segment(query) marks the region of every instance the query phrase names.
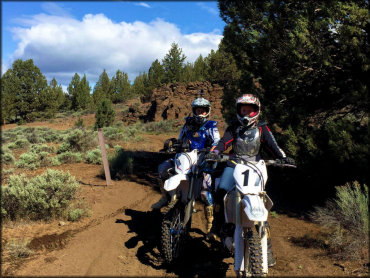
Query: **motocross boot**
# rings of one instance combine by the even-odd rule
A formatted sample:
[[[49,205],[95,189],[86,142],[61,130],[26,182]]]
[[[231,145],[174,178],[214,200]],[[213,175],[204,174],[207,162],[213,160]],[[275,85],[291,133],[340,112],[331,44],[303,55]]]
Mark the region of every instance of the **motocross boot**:
[[[268,238],[267,241],[267,256],[268,266],[270,267],[274,267],[272,266],[276,265],[276,262],[273,256],[273,253],[271,247],[271,238]]]
[[[207,234],[210,233],[211,227],[212,227],[212,223],[214,219],[213,214],[213,205],[205,205],[204,207],[206,222],[206,232]]]
[[[167,203],[167,199],[166,195],[162,195],[161,199],[159,201],[155,203],[151,206],[152,208],[153,209],[158,210],[165,206]]]
[[[166,192],[163,187],[163,181],[160,185],[160,188],[162,195],[161,199],[157,202],[152,205],[152,209],[157,210],[161,209],[163,206],[167,205],[168,201],[167,195]]]
[[[226,190],[222,189],[220,189],[216,192],[215,196],[214,211],[214,217],[210,231],[207,235],[206,238],[208,240],[216,240],[220,233],[221,227],[224,223],[225,222],[224,215],[224,208],[223,199],[226,193]]]
[[[271,240],[270,231],[269,225],[267,221],[266,220],[267,234],[267,255],[268,267],[273,267],[276,263],[276,262],[273,256]]]

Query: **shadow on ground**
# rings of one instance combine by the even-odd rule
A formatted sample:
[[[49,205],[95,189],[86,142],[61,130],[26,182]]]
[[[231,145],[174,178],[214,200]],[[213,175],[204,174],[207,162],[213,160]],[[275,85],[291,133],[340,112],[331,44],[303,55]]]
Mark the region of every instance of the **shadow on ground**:
[[[204,233],[198,229],[191,229],[190,233],[190,237],[187,241],[178,262],[173,265],[169,265],[163,262],[160,252],[160,225],[162,217],[160,211],[139,211],[130,209],[126,209],[125,214],[131,217],[131,220],[116,219],[116,223],[122,223],[128,226],[129,230],[133,235],[128,241],[124,243],[126,247],[130,249],[142,244],[138,249],[136,255],[139,261],[156,269],[165,269],[168,273],[172,273],[181,277],[225,277],[229,265],[223,261],[224,257],[218,245],[211,245],[204,240]]]

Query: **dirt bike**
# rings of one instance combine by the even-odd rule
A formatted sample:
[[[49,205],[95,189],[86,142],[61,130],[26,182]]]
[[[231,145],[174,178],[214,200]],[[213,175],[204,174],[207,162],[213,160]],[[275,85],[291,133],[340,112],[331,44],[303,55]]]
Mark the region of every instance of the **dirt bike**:
[[[220,155],[216,158],[206,160],[224,162],[231,159],[236,164],[233,175],[235,183],[235,187],[226,194],[224,198],[224,208],[225,218],[224,231],[221,231],[221,240],[224,245],[234,256],[234,269],[238,277],[251,276],[265,276],[268,272],[267,245],[267,238],[269,231],[267,220],[269,210],[273,207],[273,203],[265,191],[265,187],[267,179],[267,172],[266,165],[273,165],[283,167],[296,167],[296,166],[282,163],[280,160],[271,160],[247,161],[240,158],[236,159],[227,155]]]
[[[173,263],[180,255],[184,242],[189,235],[189,231],[191,226],[191,220],[195,202],[200,196],[203,180],[203,172],[212,172],[204,158],[208,150],[195,150],[177,153],[174,160],[175,164],[175,174],[169,177],[164,183],[164,189],[171,194],[171,200],[166,208],[161,225],[161,249],[162,255],[166,263]]]

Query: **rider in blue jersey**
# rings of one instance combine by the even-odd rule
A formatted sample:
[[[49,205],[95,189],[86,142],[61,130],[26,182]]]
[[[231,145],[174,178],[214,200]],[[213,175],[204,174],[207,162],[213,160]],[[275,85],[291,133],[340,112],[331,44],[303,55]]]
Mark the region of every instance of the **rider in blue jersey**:
[[[218,143],[220,139],[220,135],[217,126],[217,122],[215,121],[208,120],[211,108],[211,105],[209,101],[202,97],[197,97],[192,103],[192,116],[186,118],[186,121],[180,132],[178,140],[181,141],[189,141],[191,150],[198,149],[203,149],[209,147],[215,147]],[[212,225],[213,217],[213,202],[211,186],[211,176],[208,174],[204,174],[202,193],[201,191],[202,199],[205,205],[205,215],[207,222],[207,233],[209,232]],[[162,181],[168,178],[169,169],[174,166],[173,159],[169,159],[160,164],[158,168],[159,175]],[[156,203],[152,205],[152,209],[159,209],[167,204],[168,201],[166,193],[163,188],[163,181],[161,186],[162,198]]]

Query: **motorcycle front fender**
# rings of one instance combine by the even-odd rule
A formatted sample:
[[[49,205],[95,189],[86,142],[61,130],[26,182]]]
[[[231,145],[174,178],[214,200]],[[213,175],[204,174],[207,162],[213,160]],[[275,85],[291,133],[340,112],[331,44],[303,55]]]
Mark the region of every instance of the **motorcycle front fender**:
[[[245,207],[244,210],[249,220],[254,221],[267,221],[268,212],[263,201],[261,197],[257,195],[245,195],[242,201]]]
[[[181,181],[186,180],[188,179],[187,175],[179,173],[179,174],[173,176],[168,179],[164,182],[164,188],[166,191],[170,191],[176,189],[179,185]]]

